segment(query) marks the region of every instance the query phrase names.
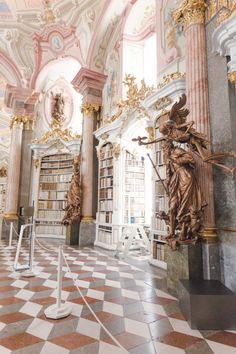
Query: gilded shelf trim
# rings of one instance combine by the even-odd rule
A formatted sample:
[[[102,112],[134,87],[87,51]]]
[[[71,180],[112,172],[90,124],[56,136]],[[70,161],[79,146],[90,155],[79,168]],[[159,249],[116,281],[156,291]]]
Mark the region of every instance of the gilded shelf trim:
[[[45,133],[40,139],[36,139],[32,140],[32,143],[35,144],[44,144],[48,143],[48,142],[56,139],[60,139],[64,141],[68,141],[79,140],[81,137],[81,135],[77,135],[72,133],[70,129],[65,129],[63,130],[59,128],[56,128],[52,130]]]
[[[27,128],[30,121],[30,118],[29,117],[25,115],[26,116],[22,115],[15,115],[11,118],[10,125],[10,129],[13,129],[13,127],[21,127],[21,128],[25,127]]]

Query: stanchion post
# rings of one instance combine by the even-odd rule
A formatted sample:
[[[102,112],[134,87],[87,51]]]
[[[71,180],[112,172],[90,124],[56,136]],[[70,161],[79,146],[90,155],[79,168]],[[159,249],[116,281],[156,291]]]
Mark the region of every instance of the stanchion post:
[[[47,308],[44,313],[47,318],[54,319],[60,319],[69,316],[71,312],[71,308],[67,304],[63,304],[61,303],[62,285],[62,274],[63,258],[63,254],[62,247],[60,244],[58,252],[58,266],[57,283],[58,281],[57,290],[57,301],[55,305],[52,305]]]
[[[35,243],[35,235],[34,226],[32,229],[30,241],[30,254],[29,265],[29,269],[28,269],[21,273],[21,276],[26,277],[33,277],[37,275],[37,273],[33,268],[34,255]],[[30,223],[29,225],[31,225]]]
[[[13,229],[13,222],[10,222],[10,227],[9,240],[9,244],[6,248],[6,249],[11,250],[15,249],[14,245],[13,247],[12,244]]]

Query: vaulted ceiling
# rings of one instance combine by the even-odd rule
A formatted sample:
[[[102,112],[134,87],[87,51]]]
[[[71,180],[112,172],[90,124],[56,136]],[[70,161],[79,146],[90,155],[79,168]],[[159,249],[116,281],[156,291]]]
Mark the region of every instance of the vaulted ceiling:
[[[108,54],[122,37],[124,30],[130,35],[136,35],[148,24],[148,20],[154,15],[155,0],[6,0],[0,2],[0,56],[7,57],[6,61],[13,61],[14,71],[18,71],[24,79],[29,81],[35,69],[35,50],[33,38],[35,33],[40,34],[49,22],[68,28],[75,28],[77,37],[79,42],[84,65],[96,71],[104,72],[106,60]],[[13,84],[18,84],[11,75],[1,61],[0,68],[0,73],[5,77],[7,81]],[[125,25],[125,20],[130,17],[129,25]]]

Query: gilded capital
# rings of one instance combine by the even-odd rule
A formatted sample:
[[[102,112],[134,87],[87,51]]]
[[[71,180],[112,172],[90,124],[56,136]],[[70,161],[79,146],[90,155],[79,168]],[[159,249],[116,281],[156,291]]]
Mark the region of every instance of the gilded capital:
[[[99,106],[98,104],[94,104],[87,101],[83,103],[81,107],[81,112],[86,115],[90,113],[97,112],[99,111]]]
[[[26,116],[21,115],[23,116],[14,115],[11,120],[10,123],[10,129],[11,129],[16,126],[23,128],[23,127],[29,123],[29,118],[30,117]]]
[[[236,71],[235,71],[228,73],[228,79],[231,83],[236,85]]]
[[[113,157],[117,159],[120,155],[121,151],[121,147],[120,144],[114,144],[112,149],[112,153]]]
[[[191,25],[194,24],[204,24],[205,22],[205,12],[207,8],[207,5],[205,0],[183,0],[179,8],[173,12],[173,17],[176,23],[181,24],[183,25],[185,30]]]

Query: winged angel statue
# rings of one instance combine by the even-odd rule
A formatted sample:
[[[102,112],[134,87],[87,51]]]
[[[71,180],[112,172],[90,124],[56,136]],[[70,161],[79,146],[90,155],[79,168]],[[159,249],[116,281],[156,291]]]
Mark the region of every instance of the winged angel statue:
[[[165,119],[160,125],[159,129],[164,137],[150,141],[146,141],[147,137],[139,137],[133,140],[138,142],[141,145],[147,145],[162,141],[162,146],[166,167],[167,177],[164,183],[158,174],[158,177],[164,188],[169,199],[169,211],[167,215],[164,211],[159,211],[157,217],[163,219],[167,223],[169,232],[167,238],[169,243],[174,250],[176,247],[176,243],[195,243],[202,228],[202,219],[203,211],[206,206],[201,194],[200,188],[197,181],[195,171],[195,163],[194,154],[198,155],[202,160],[209,163],[220,167],[233,174],[236,168],[227,166],[221,162],[221,158],[226,157],[236,157],[235,152],[221,153],[211,154],[208,149],[208,141],[204,134],[198,132],[193,128],[194,122],[186,120],[190,110],[184,107],[186,103],[186,95],[182,95],[179,101],[175,103]],[[159,173],[152,161],[154,167],[157,174]]]

